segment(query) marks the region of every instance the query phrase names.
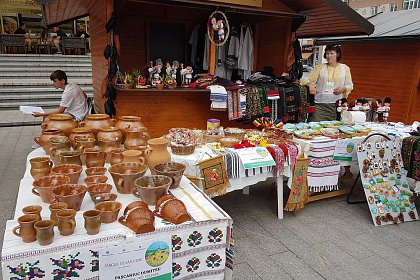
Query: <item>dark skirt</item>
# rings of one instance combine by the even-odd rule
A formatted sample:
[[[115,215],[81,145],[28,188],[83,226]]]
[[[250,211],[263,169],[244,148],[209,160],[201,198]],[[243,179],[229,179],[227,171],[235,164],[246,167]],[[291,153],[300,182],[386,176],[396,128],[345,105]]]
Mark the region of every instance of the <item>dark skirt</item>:
[[[311,122],[330,121],[336,120],[337,116],[335,103],[315,103],[315,112],[309,117],[309,121]]]

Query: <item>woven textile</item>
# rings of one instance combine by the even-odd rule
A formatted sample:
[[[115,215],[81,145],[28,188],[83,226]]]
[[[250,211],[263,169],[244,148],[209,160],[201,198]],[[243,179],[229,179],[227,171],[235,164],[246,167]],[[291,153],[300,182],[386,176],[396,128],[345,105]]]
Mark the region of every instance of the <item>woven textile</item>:
[[[259,92],[257,87],[250,87],[249,91],[246,94],[246,110],[245,117],[249,119],[255,116],[262,115],[263,111],[262,107],[261,106],[261,102]]]
[[[242,112],[241,108],[240,95],[238,91],[236,90],[230,90],[227,92],[228,110],[228,116],[229,120],[234,120],[238,119],[242,117]]]
[[[410,136],[412,137],[407,137],[403,139],[401,151],[404,165],[404,167],[408,172],[407,176],[416,180],[420,181],[420,136]]]
[[[308,185],[307,178],[308,164],[309,158],[298,158],[294,167],[293,172],[291,192],[290,193],[289,198],[284,209],[286,211],[296,211],[303,208],[305,204],[308,199]]]
[[[340,168],[339,163],[333,160],[333,156],[335,148],[336,140],[329,140],[331,141],[316,142],[312,142],[308,154],[309,159],[308,174],[308,184],[310,192],[317,192],[337,190],[338,188],[338,179]]]

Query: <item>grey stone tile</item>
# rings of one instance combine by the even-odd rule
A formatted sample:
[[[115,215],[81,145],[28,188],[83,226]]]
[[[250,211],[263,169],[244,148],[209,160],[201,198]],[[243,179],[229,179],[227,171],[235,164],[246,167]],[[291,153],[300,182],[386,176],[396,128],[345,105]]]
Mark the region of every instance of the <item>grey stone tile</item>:
[[[274,261],[279,265],[294,279],[323,279],[323,277],[319,275],[316,271],[311,268],[304,262],[291,252],[287,251],[282,253],[271,256]]]
[[[356,262],[357,260],[341,248],[332,243],[332,242],[327,241],[322,243],[312,245],[311,249],[312,248],[320,253],[323,258],[327,259],[335,265],[338,266],[342,265],[343,266],[349,263],[350,262]]]
[[[383,258],[380,256],[372,256],[363,260],[363,264],[367,266],[379,276],[383,278],[390,279],[415,279],[411,275],[406,272],[412,268],[407,266],[403,269],[395,266],[387,260]]]
[[[261,279],[252,269],[249,265],[249,264],[245,262],[234,266],[233,275],[233,279],[236,280],[254,280]]]
[[[299,242],[296,242],[287,246],[290,250],[293,253],[300,259],[303,261],[313,269],[319,273],[322,271],[330,269],[336,266],[332,260],[327,256],[315,248],[311,245],[303,241]]]

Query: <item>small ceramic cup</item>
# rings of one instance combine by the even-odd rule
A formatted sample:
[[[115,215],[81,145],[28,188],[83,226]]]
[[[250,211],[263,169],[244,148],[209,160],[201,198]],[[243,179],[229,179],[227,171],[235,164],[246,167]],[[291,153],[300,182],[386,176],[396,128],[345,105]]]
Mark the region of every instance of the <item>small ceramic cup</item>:
[[[39,217],[38,221],[42,220],[41,214],[42,208],[41,206],[37,205],[31,205],[23,208],[22,211],[25,214],[34,214],[38,216]]]
[[[54,221],[55,222],[55,226],[57,226],[57,212],[61,210],[66,209],[68,208],[68,204],[64,202],[57,202],[49,205],[49,209],[51,214],[50,215],[50,219]]]
[[[36,222],[34,226],[36,230],[36,237],[38,241],[41,246],[45,246],[50,244],[53,242],[54,236],[54,228],[55,222],[52,220],[42,220],[44,221],[40,221]]]
[[[75,216],[77,212],[76,210],[72,209],[66,209],[58,211],[57,215],[58,221],[57,223],[59,231],[62,236],[67,236],[73,234],[76,226]]]
[[[97,210],[88,210],[83,213],[84,221],[84,226],[86,230],[88,235],[94,235],[98,234],[101,226],[101,211]]]

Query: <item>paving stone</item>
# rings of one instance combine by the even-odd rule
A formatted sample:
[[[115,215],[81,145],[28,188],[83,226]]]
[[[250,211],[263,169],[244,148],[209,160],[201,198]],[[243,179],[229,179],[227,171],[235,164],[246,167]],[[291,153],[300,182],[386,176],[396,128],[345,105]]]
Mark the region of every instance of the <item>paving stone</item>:
[[[367,266],[378,275],[382,277],[382,279],[413,279],[415,278],[406,272],[409,271],[413,268],[406,265],[404,268],[399,268],[393,265],[389,261],[389,259],[385,259],[380,256],[371,256],[362,261]]]
[[[278,264],[294,279],[325,279],[319,275],[316,271],[311,268],[304,262],[291,252],[287,251],[279,254],[273,255],[272,258]]]
[[[261,279],[252,269],[249,264],[244,262],[237,265],[235,265],[233,272],[233,279],[236,280],[256,280]]]

